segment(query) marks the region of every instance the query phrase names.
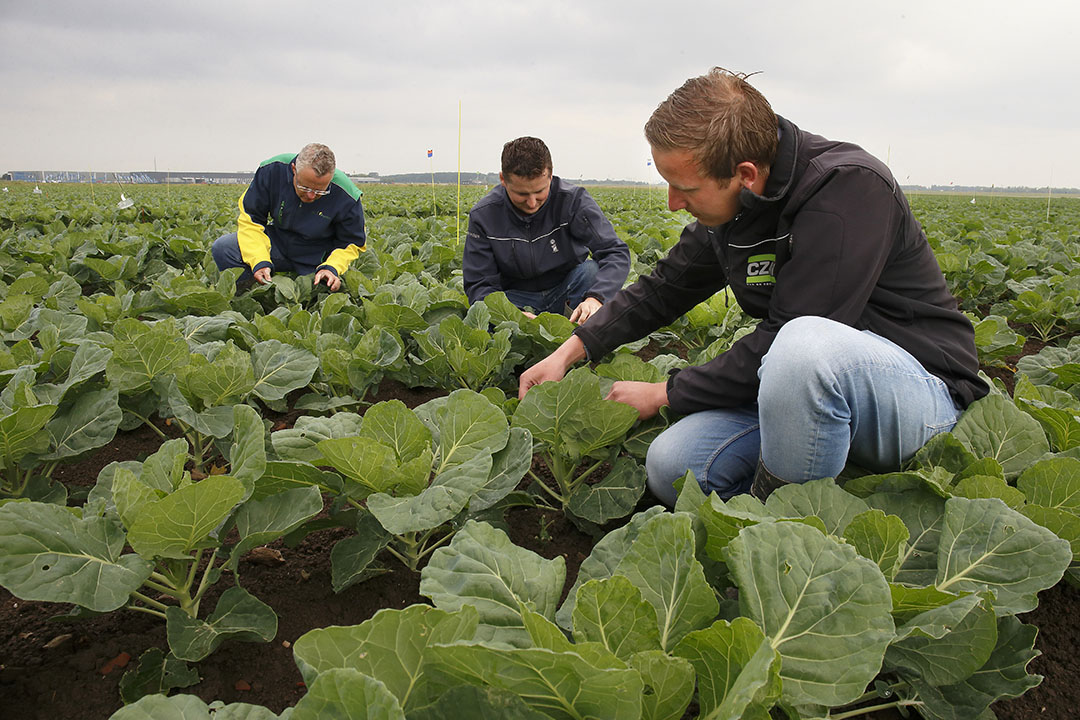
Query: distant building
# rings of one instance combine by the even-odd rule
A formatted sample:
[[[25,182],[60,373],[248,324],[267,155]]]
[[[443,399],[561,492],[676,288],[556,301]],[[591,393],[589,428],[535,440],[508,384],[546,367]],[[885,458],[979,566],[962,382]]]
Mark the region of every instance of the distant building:
[[[103,183],[142,184],[249,184],[254,176],[254,172],[165,172],[149,171],[127,172],[52,171],[34,170],[36,171],[9,171],[2,176],[9,181],[44,183]]]

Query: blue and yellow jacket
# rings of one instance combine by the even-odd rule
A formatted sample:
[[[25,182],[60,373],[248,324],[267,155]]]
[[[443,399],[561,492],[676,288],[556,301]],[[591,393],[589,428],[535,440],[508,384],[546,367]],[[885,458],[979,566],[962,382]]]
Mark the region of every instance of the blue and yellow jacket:
[[[263,267],[273,268],[270,252],[271,244],[276,252],[294,264],[297,271],[307,273],[326,267],[340,276],[365,247],[366,236],[359,190],[341,169],[336,170],[330,185],[330,194],[318,197],[311,203],[302,202],[294,187],[291,163],[295,161],[296,154],[282,154],[264,161],[257,170],[252,182],[239,201],[238,242],[243,260],[254,272]]]

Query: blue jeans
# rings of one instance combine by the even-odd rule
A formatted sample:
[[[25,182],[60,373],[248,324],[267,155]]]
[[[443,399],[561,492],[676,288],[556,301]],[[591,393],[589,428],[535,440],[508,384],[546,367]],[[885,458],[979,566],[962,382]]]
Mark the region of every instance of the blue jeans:
[[[528,291],[512,289],[505,289],[506,297],[517,307],[523,309],[531,307],[535,313],[548,312],[559,314],[563,313],[564,306],[569,305],[572,311],[582,302],[587,292],[591,289],[598,271],[598,265],[595,260],[589,258],[577,266],[566,275],[560,283],[549,289],[538,291]]]
[[[252,280],[253,276],[250,267],[244,262],[239,247],[237,233],[229,233],[218,238],[211,247],[212,256],[219,270],[235,267],[243,267],[244,271],[237,282],[241,284]],[[293,262],[279,253],[275,246],[271,243],[270,252],[270,258],[274,271],[288,271],[303,275],[313,274],[319,266]]]
[[[675,495],[672,483],[690,469],[706,493],[717,492],[723,499],[748,491],[759,459],[772,474],[791,483],[838,475],[848,460],[874,472],[895,471],[935,435],[951,430],[961,414],[942,380],[926,371],[909,353],[883,337],[820,317],[799,317],[783,325],[758,369],[760,383],[757,405],[701,411],[682,418],[656,438],[649,448],[646,461],[649,489],[664,503],[674,505]]]

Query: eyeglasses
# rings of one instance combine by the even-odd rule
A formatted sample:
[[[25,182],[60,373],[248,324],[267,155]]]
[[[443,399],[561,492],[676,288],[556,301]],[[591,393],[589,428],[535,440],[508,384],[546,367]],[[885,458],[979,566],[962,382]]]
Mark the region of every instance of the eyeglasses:
[[[317,196],[325,196],[330,194],[330,189],[320,190],[309,188],[305,186],[300,184],[294,180],[294,183],[297,190],[303,193],[309,193],[313,194]]]

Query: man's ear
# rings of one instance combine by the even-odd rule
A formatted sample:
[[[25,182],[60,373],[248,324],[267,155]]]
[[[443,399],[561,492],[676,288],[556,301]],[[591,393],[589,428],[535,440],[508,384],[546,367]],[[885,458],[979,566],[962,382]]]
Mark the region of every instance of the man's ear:
[[[736,167],[736,175],[739,179],[739,184],[746,188],[751,189],[762,175],[761,171],[754,163],[747,161],[739,163]]]

